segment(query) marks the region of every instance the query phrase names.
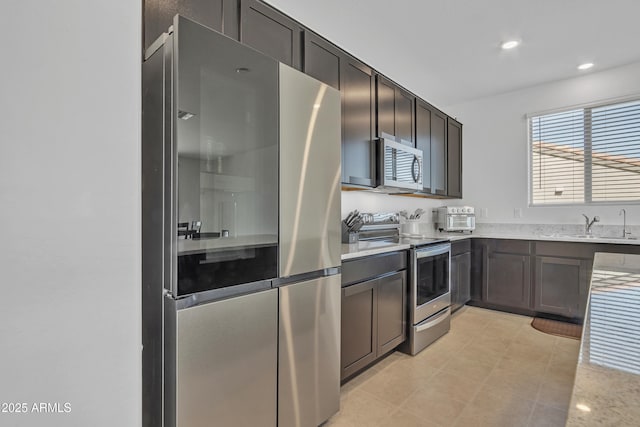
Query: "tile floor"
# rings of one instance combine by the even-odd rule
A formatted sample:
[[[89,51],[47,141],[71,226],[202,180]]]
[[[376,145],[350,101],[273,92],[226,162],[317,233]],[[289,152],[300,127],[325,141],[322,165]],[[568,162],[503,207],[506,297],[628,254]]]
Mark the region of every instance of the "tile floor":
[[[556,337],[539,332],[530,326],[531,318],[473,307],[464,307],[453,316],[450,332],[415,357],[395,352],[341,387],[341,411],[330,419],[324,426],[428,426],[509,426],[564,426],[572,389],[579,348],[579,340]]]

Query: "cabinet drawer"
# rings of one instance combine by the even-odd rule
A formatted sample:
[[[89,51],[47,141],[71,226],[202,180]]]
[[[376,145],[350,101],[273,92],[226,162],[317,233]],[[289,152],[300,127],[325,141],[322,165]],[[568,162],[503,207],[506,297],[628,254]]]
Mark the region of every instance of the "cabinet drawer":
[[[535,255],[568,257],[575,258],[592,259],[597,248],[598,245],[586,243],[558,242],[553,242],[539,241],[535,243]]]
[[[492,240],[493,245],[496,252],[503,252],[507,253],[516,254],[531,255],[531,242],[524,240],[498,239],[494,239],[496,240]]]
[[[451,244],[451,256],[454,256],[463,253],[472,251],[471,250],[471,243],[470,239],[466,239],[464,240],[456,241],[452,241]]]
[[[346,261],[342,263],[342,285],[343,287],[353,283],[361,282],[381,275],[401,270],[406,269],[407,265],[407,251],[401,251],[369,256],[353,260]]]

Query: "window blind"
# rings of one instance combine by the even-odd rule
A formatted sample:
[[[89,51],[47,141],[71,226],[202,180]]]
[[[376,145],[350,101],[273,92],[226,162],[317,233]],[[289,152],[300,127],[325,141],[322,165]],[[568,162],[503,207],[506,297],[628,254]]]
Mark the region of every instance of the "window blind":
[[[530,196],[532,204],[576,204],[624,201],[640,201],[640,100],[619,103],[599,105],[530,117],[529,122],[530,156]]]

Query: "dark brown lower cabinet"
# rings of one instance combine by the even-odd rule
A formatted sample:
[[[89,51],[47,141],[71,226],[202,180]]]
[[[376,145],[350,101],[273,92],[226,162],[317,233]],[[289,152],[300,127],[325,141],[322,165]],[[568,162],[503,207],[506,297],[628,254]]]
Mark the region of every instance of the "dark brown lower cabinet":
[[[455,241],[451,243],[451,263],[450,271],[451,301],[451,308],[452,312],[456,311],[467,303],[471,298],[471,263],[472,259],[471,252],[471,243],[470,239]]]
[[[359,284],[350,286],[342,289],[341,341],[341,378],[345,378],[375,360],[377,352],[377,294],[378,288],[376,279]]]
[[[341,379],[343,380],[353,375],[395,348],[406,340],[406,307],[407,301],[406,252],[368,257],[343,263],[343,276],[341,326]],[[380,266],[391,266],[392,270],[382,273]]]
[[[588,293],[590,262],[584,259],[551,257],[540,256],[535,258],[534,287],[534,310],[545,313],[555,314],[572,318],[576,317],[583,318],[586,300]]]
[[[466,304],[470,300],[471,262],[471,252],[466,252],[451,257],[451,308],[452,312],[457,310]]]
[[[492,304],[528,309],[530,305],[531,283],[530,255],[499,252],[490,248],[484,255],[483,264],[484,276],[482,297],[485,302]]]
[[[496,309],[529,315],[556,316],[574,321],[583,321],[586,307],[594,255],[597,252],[632,253],[640,254],[640,245],[617,245],[593,243],[513,240],[501,239],[473,239],[472,245],[471,286],[471,304]]]
[[[377,354],[382,355],[387,353],[405,340],[406,324],[405,306],[406,292],[406,272],[399,272],[395,274],[378,280],[378,307],[377,330]]]

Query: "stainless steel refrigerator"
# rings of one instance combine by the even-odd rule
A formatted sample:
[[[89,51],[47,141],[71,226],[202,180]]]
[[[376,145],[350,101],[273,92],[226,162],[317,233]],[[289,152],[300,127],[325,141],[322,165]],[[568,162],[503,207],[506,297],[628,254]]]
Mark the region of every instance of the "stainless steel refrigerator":
[[[143,165],[143,425],[148,426],[310,426],[319,425],[339,410],[340,314],[340,94],[336,90],[204,26],[178,16],[170,30],[147,50],[143,67]]]

